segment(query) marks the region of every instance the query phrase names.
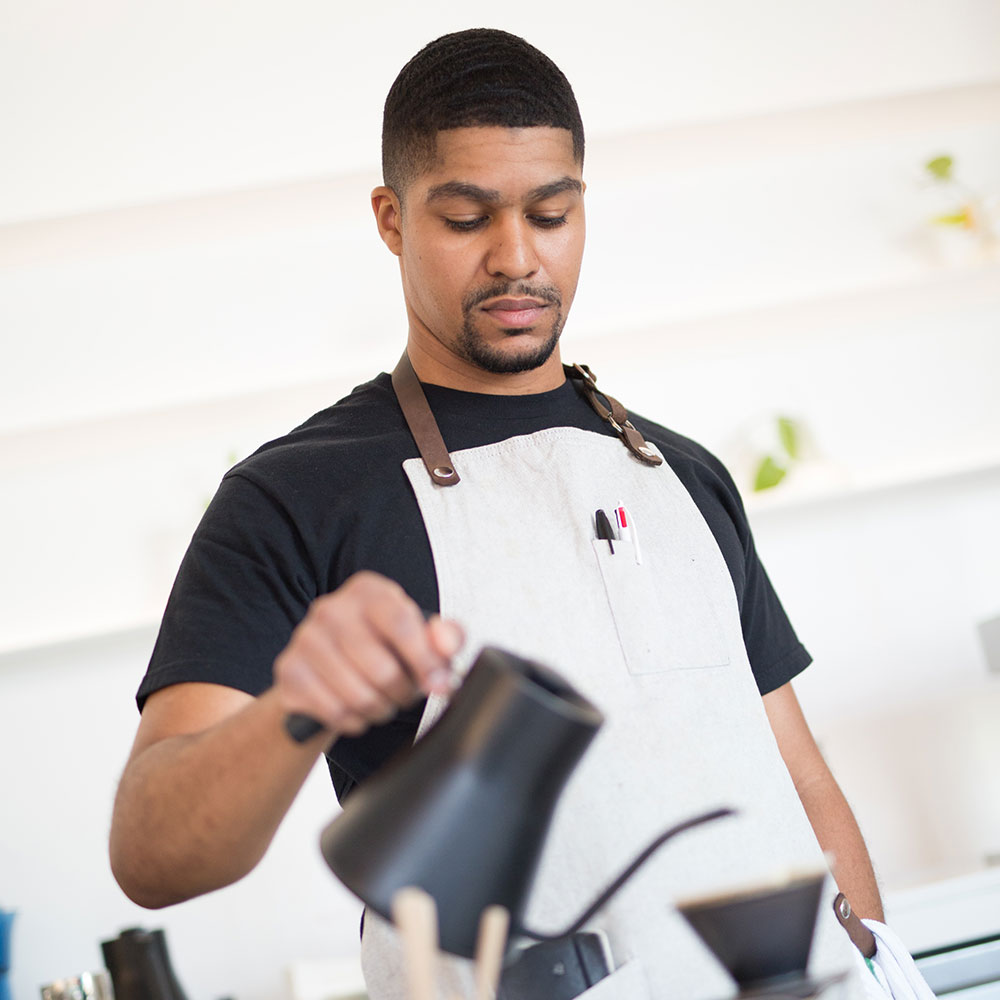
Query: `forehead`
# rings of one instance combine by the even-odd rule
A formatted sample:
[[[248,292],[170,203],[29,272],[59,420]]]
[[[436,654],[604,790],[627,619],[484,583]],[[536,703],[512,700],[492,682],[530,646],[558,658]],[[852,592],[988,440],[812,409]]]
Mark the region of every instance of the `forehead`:
[[[453,182],[466,183],[499,191],[512,198],[563,177],[581,178],[582,165],[574,159],[572,133],[566,129],[547,127],[512,128],[489,126],[443,130],[437,133],[434,157],[424,171],[412,182],[410,194],[423,199],[432,188]]]

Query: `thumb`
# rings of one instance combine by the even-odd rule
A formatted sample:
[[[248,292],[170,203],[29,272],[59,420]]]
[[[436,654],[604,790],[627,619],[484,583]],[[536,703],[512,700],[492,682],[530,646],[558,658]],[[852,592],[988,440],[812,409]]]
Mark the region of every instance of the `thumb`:
[[[436,652],[443,657],[450,659],[461,649],[465,640],[464,632],[459,624],[451,620],[442,618],[438,615],[433,615],[428,622],[428,629],[430,641]]]

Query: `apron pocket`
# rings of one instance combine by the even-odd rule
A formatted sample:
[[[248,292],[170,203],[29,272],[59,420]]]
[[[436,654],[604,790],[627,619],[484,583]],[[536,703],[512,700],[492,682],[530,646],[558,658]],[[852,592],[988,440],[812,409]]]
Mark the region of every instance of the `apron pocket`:
[[[613,554],[606,539],[594,539],[592,543],[628,672],[635,675],[662,673],[673,670],[723,666],[729,664],[729,655],[717,615],[696,572],[682,565],[653,567],[648,559],[637,565],[630,541],[615,539]]]

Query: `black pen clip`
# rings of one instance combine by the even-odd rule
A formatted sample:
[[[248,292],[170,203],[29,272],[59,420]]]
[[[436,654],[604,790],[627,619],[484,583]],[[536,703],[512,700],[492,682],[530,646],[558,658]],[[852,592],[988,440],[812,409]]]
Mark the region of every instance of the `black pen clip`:
[[[609,545],[610,553],[614,555],[614,548],[613,541],[615,536],[609,519],[603,509],[598,509],[595,514],[597,537],[603,540],[607,540]]]

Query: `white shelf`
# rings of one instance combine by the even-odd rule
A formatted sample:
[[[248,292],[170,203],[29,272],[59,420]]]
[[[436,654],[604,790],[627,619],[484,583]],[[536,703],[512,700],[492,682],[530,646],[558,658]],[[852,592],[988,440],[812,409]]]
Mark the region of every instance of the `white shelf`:
[[[97,647],[115,644],[132,644],[144,646],[151,652],[160,622],[151,615],[148,620],[125,621],[89,631],[61,633],[54,629],[50,635],[33,643],[8,647],[0,646],[0,669],[18,667],[30,667],[39,657],[71,660],[78,655],[81,647]]]
[[[745,492],[744,497],[748,512],[754,519],[824,504],[850,502],[897,490],[928,487],[960,480],[971,480],[1000,474],[1000,451],[949,460],[918,468],[899,468],[859,475],[836,469],[820,467],[814,476],[808,465],[792,469],[787,479],[772,489],[759,492]]]
[[[134,410],[85,419],[65,421],[0,433],[0,465],[9,470],[30,465],[49,465],[84,455],[100,457],[172,446],[207,436],[231,435],[233,445],[249,436],[252,447],[264,443],[268,434],[273,436],[289,430],[315,412],[330,405],[349,392],[352,387],[371,378],[380,366],[376,364],[370,369],[349,374],[333,374],[328,378],[252,392],[192,400],[143,410]]]
[[[669,320],[638,322],[613,329],[573,328],[565,351],[570,353],[606,346],[620,353],[624,342],[631,352],[702,352],[737,344],[749,336],[771,343],[786,338],[814,338],[863,318],[866,322],[924,313],[959,303],[962,307],[1000,305],[1000,255],[995,259],[977,257],[951,265],[915,267],[905,279],[850,285],[815,296],[801,297],[744,308],[723,310]]]
[[[587,147],[587,176],[605,181],[627,174],[634,176],[637,164],[655,165],[658,172],[688,172],[783,156],[798,156],[812,152],[840,149],[849,144],[873,142],[880,143],[918,133],[1000,121],[1000,81],[871,99],[859,100],[755,115],[737,116],[595,138]]]
[[[990,868],[927,881],[921,884],[887,893],[885,901],[887,920],[911,952],[930,950],[956,943],[1000,934],[1000,868]]]

